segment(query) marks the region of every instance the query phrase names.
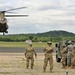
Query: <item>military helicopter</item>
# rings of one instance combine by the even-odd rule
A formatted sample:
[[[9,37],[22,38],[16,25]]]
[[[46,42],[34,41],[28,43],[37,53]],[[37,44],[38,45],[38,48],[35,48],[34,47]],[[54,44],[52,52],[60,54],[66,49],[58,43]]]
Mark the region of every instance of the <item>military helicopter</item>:
[[[14,13],[10,11],[12,11],[21,9],[26,8],[28,7],[18,7],[20,8],[16,8],[4,11],[0,11],[0,33],[3,33],[4,36],[4,33],[8,33],[7,29],[8,29],[7,19],[4,17],[28,17],[28,15],[18,15],[20,14],[16,15],[5,15],[5,13]]]

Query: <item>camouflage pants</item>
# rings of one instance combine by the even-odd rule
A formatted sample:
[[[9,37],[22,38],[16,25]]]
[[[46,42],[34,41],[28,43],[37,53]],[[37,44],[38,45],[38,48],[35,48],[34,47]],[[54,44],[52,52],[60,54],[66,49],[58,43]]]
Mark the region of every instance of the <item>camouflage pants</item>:
[[[71,66],[71,61],[72,57],[71,59],[72,54],[67,54],[67,65],[70,66]]]
[[[47,66],[49,60],[50,70],[54,69],[53,68],[53,58],[52,57],[46,58],[45,56],[44,63],[43,69],[45,70]]]
[[[62,64],[64,68],[66,66],[66,62],[67,58],[66,55],[62,55]]]
[[[26,61],[26,68],[30,67],[29,66],[29,62],[31,61],[31,67],[33,70],[34,62],[34,58],[27,58]]]

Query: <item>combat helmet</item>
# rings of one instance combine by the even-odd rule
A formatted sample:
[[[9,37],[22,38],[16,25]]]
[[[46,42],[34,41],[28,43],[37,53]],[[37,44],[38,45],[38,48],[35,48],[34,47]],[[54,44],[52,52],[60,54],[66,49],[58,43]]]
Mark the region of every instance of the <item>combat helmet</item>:
[[[32,45],[32,42],[29,42],[29,45]]]
[[[52,44],[52,42],[50,41],[48,41],[47,44]]]
[[[69,39],[68,44],[72,44],[72,41],[70,40]]]
[[[62,47],[66,47],[65,43],[64,45],[63,43]]]

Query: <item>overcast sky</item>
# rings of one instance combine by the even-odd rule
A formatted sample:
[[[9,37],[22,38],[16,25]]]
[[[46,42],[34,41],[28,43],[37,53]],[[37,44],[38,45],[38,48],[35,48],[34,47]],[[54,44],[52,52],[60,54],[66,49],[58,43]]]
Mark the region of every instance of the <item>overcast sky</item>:
[[[39,33],[55,30],[63,30],[75,33],[75,0],[0,0],[0,10],[6,10],[14,8],[26,6],[28,8],[13,11],[11,11],[17,14],[26,14],[30,15],[28,17],[14,18],[7,18],[8,20],[9,29],[8,30],[8,34],[12,34],[27,33]]]

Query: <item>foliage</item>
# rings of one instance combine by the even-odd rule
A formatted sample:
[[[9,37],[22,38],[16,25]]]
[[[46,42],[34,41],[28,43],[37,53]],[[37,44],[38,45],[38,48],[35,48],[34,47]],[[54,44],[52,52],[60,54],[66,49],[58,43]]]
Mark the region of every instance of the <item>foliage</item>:
[[[39,41],[44,42],[46,42],[50,40],[50,41],[54,42],[58,42],[64,40],[75,40],[75,34],[69,32],[63,31],[51,31],[49,32],[42,33],[32,34],[19,34],[7,35],[3,35],[5,36],[0,35],[0,41],[13,42],[23,42],[29,39],[33,41],[34,42],[41,42]]]

